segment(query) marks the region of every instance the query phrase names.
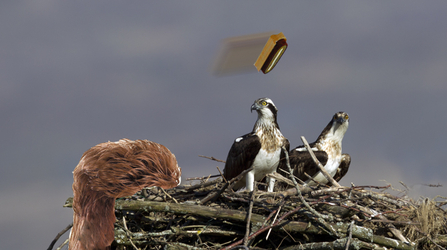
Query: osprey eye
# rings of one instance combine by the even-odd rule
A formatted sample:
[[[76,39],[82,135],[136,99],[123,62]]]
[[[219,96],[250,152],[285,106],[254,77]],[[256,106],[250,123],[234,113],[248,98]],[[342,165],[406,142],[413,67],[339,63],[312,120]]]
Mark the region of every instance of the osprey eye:
[[[349,117],[347,114],[345,117],[345,119],[346,121]]]
[[[261,104],[264,106],[268,105],[267,104],[264,100]]]

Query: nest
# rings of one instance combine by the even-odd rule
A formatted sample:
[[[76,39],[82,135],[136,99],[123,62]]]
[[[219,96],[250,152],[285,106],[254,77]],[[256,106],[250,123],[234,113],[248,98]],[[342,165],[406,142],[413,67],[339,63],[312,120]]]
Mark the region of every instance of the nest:
[[[446,212],[442,207],[446,204],[427,199],[415,202],[407,198],[394,196],[387,192],[392,186],[358,186],[344,187],[339,185],[325,170],[313,153],[304,137],[303,142],[320,170],[332,186],[323,185],[313,186],[301,185],[290,175],[291,169],[288,163],[288,153],[284,148],[290,180],[276,173],[273,177],[277,180],[276,192],[267,192],[257,189],[265,189],[265,183],[256,183],[254,192],[234,192],[232,188],[251,168],[244,171],[236,177],[228,181],[222,177],[212,180],[208,177],[192,179],[200,183],[182,186],[167,190],[155,187],[143,189],[132,196],[116,200],[115,240],[112,245],[112,249],[282,249],[430,249],[438,248],[444,250],[447,245],[447,225]],[[51,249],[64,230],[52,241]],[[66,201],[65,207],[71,207],[72,199]],[[211,157],[205,157],[214,160],[221,161]]]
[[[432,249],[437,247],[441,249],[447,245],[446,211],[436,201],[427,199],[417,202],[389,194],[390,186],[362,186],[340,187],[316,186],[296,186],[285,190],[270,193],[258,190],[251,192],[232,192],[231,185],[236,180],[228,181],[222,179],[196,178],[195,184],[182,186],[167,190],[159,188],[146,188],[132,196],[116,200],[115,240],[112,245],[112,249],[311,249]],[[70,208],[72,200],[68,199],[65,206]],[[258,187],[263,188],[262,182]]]

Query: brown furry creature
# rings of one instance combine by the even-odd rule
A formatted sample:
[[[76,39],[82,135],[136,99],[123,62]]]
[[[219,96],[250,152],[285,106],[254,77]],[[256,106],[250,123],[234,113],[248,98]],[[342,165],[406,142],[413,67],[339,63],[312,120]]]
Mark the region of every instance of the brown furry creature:
[[[74,171],[73,197],[73,227],[70,235],[69,250],[100,250],[109,249],[114,239],[115,205],[115,198],[132,195],[145,187],[156,186],[167,189],[179,185],[181,180],[181,170],[178,166],[175,156],[165,146],[146,140],[133,140],[123,139],[116,142],[108,142],[99,144],[86,151]]]

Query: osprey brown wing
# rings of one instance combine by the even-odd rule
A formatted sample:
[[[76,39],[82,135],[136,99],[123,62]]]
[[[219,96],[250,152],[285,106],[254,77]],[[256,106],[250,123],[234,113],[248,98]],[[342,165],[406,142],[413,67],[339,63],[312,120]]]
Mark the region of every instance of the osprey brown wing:
[[[254,161],[261,147],[261,144],[258,136],[253,133],[250,133],[236,139],[233,144],[228,154],[224,170],[224,176],[228,181],[237,176],[246,169],[250,168]]]
[[[351,162],[351,158],[349,154],[342,154],[342,159],[340,164],[335,175],[333,176],[334,180],[338,182],[339,181],[345,176],[348,171]]]
[[[303,181],[307,181],[309,179],[305,173],[312,177],[316,175],[319,171],[319,170],[308,151],[302,151],[292,150],[289,157],[290,161],[290,164],[293,169],[294,175],[298,178]],[[327,163],[328,157],[327,153],[323,151],[312,151],[323,166]]]

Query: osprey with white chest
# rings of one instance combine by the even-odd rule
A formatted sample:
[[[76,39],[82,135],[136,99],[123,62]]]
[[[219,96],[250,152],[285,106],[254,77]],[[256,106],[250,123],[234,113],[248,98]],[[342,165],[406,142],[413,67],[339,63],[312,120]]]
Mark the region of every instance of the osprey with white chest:
[[[349,168],[351,160],[349,154],[342,154],[342,140],[349,126],[349,115],[345,112],[337,112],[322,132],[315,142],[309,144],[309,145],[317,158],[324,167],[327,172],[338,182],[347,172]],[[301,145],[290,151],[289,156],[290,163],[294,176],[310,185],[315,185],[316,183],[310,179],[309,179],[307,175],[311,176],[314,180],[322,184],[328,183],[328,181],[320,171],[312,159],[305,146]],[[286,165],[281,164],[280,168],[288,172]],[[288,177],[283,171],[280,171],[281,174]]]
[[[261,98],[256,100],[251,107],[251,111],[256,110],[258,114],[258,118],[251,133],[236,138],[228,154],[224,170],[224,176],[228,181],[237,176],[246,169],[253,168],[248,174],[232,187],[236,190],[246,187],[247,191],[253,191],[254,187],[254,182],[262,180],[267,174],[276,172],[280,160],[284,160],[285,156],[281,149],[283,146],[289,151],[289,141],[281,134],[277,121],[277,109],[271,99],[267,98]],[[267,177],[268,187],[268,191],[272,193],[275,181],[273,178]]]

